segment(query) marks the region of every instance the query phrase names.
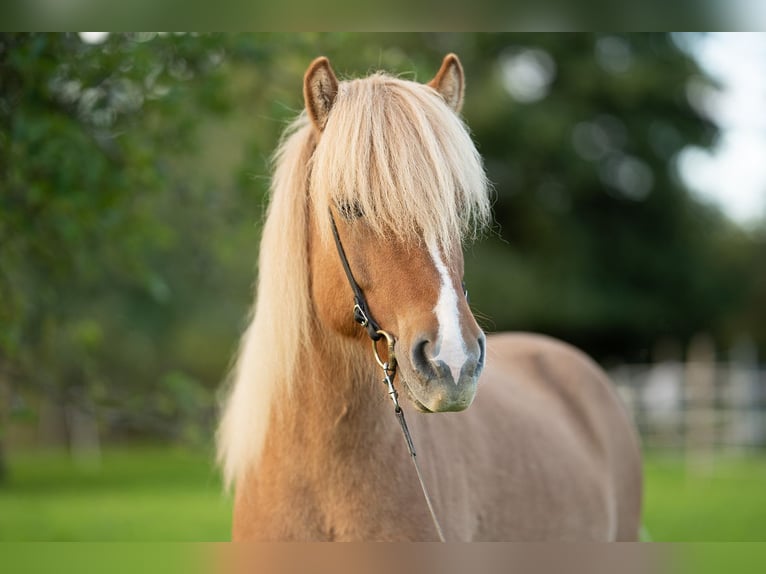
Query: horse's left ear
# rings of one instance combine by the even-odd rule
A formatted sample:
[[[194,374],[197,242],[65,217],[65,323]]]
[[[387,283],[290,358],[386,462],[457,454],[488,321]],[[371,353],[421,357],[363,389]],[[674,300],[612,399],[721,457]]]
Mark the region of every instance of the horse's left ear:
[[[338,82],[327,57],[319,57],[314,60],[305,73],[303,90],[306,109],[312,122],[319,131],[323,130],[337,95],[338,87]]]
[[[455,54],[451,53],[444,57],[441,67],[436,75],[427,85],[433,88],[444,98],[446,102],[455,112],[459,113],[463,105],[464,91],[465,86],[463,69],[459,59]]]

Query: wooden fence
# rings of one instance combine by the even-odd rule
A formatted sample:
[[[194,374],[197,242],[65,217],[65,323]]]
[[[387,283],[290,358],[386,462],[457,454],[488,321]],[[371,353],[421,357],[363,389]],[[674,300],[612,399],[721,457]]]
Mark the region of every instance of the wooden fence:
[[[609,373],[638,427],[645,449],[677,449],[704,454],[725,451],[749,451],[763,449],[766,453],[766,369],[734,363],[680,362],[670,361],[647,365],[625,365],[610,369]]]

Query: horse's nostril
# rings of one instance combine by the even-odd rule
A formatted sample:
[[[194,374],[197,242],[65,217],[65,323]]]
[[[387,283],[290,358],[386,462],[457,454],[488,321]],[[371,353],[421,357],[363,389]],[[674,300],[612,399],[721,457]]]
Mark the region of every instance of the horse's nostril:
[[[438,345],[425,336],[417,339],[411,346],[411,365],[423,377],[428,380],[451,379],[457,384],[461,379],[463,375],[470,377],[477,376],[483,369],[485,359],[486,345],[484,333],[480,333],[477,338],[470,342],[462,340],[459,348],[445,348],[444,342]]]
[[[428,348],[430,341],[424,338],[417,341],[412,347],[412,352],[413,366],[421,371],[425,371],[430,370],[430,364],[431,362],[428,355]]]

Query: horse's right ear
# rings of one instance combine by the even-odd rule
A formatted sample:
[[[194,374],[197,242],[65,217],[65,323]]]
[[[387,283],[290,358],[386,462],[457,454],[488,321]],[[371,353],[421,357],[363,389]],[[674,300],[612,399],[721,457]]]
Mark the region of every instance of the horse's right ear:
[[[338,87],[338,82],[327,57],[319,57],[314,60],[305,73],[303,90],[306,109],[309,117],[316,128],[320,131],[324,129],[326,122],[337,95]]]

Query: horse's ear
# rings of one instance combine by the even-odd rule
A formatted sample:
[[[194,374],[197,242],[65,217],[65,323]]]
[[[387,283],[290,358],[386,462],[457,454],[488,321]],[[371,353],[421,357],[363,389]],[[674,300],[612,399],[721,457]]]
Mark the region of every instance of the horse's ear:
[[[463,69],[459,59],[455,54],[451,53],[445,56],[438,72],[428,85],[433,88],[444,98],[446,102],[455,112],[459,113],[463,105],[464,91],[465,86]]]
[[[327,57],[319,57],[314,60],[305,73],[303,90],[306,109],[309,117],[319,131],[323,130],[337,94],[338,88],[338,82]]]

